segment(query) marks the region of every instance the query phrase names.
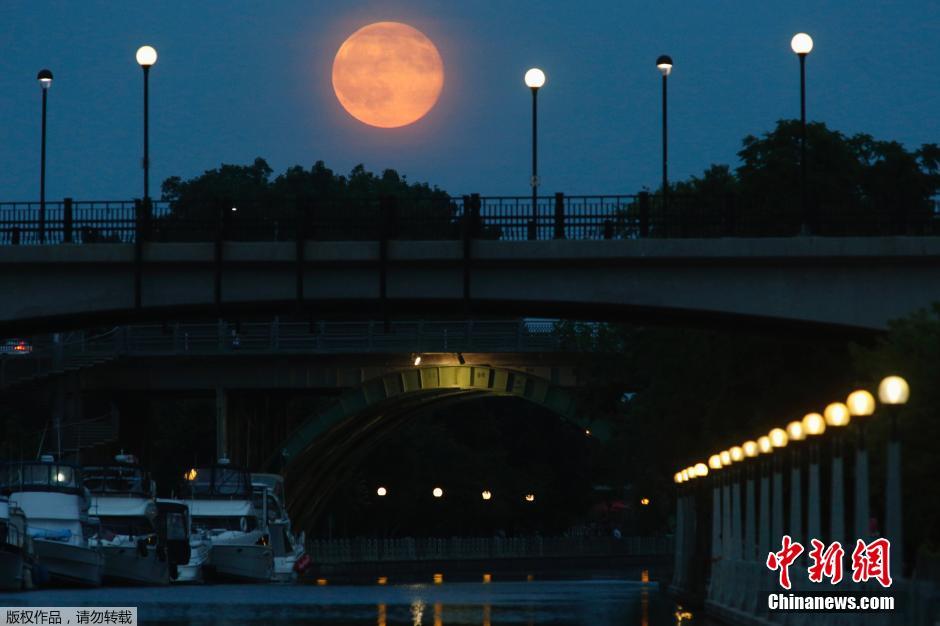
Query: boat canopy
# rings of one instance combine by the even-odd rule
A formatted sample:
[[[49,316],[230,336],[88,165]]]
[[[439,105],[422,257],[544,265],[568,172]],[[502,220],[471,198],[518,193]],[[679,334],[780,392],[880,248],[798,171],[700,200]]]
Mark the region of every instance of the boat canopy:
[[[104,466],[87,466],[83,468],[84,484],[93,495],[132,495],[150,499],[155,497],[149,475],[138,465],[117,464]]]

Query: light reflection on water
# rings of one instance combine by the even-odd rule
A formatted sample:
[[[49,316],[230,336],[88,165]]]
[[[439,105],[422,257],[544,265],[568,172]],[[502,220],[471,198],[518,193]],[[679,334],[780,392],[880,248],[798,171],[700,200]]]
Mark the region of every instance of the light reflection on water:
[[[260,585],[252,586],[222,585],[150,588],[106,588],[94,590],[44,590],[18,594],[0,594],[0,606],[138,606],[140,624],[233,626],[237,624],[281,624],[302,623],[337,626],[495,626],[501,624],[536,626],[607,626],[636,624],[646,626],[685,625],[695,623],[680,617],[675,605],[646,574],[638,580],[502,581],[489,577],[479,582],[437,582],[436,578],[422,584],[394,584],[393,579],[370,585]]]

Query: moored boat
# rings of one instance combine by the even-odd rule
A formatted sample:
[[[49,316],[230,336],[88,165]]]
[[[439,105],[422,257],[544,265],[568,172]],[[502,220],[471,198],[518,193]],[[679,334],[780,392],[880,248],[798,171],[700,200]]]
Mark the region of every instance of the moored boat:
[[[205,569],[216,578],[236,580],[246,582],[268,582],[273,574],[273,552],[260,514],[254,506],[250,474],[244,469],[231,465],[226,458],[214,465],[190,470],[186,475],[183,487],[183,495],[190,509],[193,527],[207,533],[211,543],[209,563]]]
[[[252,473],[251,477],[254,492],[256,509],[263,509],[265,522],[274,557],[273,582],[295,582],[298,576],[310,563],[310,559],[306,556],[304,547],[305,541],[304,533],[294,534],[285,504],[284,478],[277,474]]]
[[[197,531],[192,528],[189,506],[185,501],[166,499],[158,499],[156,503],[159,511],[158,531],[161,535],[161,541],[166,544],[168,558],[170,565],[170,578],[172,583],[199,583],[204,582],[203,568],[209,561],[211,542],[206,531]]]
[[[101,585],[103,558],[98,546],[90,545],[88,539],[95,531],[95,520],[89,517],[90,493],[83,487],[80,468],[55,462],[51,455],[43,455],[39,461],[8,462],[0,470],[0,494],[7,495],[10,503],[21,509],[29,520],[28,533],[32,538],[36,556],[44,569],[48,572],[51,582],[92,587]]]
[[[28,534],[28,528],[26,516],[20,508],[10,504],[8,495],[0,495],[0,589],[16,591],[33,588],[33,568],[35,561],[35,555],[32,541]]]

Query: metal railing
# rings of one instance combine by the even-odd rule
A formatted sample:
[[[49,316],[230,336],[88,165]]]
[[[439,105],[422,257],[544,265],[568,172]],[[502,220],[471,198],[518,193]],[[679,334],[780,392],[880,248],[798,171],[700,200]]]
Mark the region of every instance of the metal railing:
[[[87,367],[125,356],[203,356],[247,354],[376,354],[491,352],[519,353],[570,351],[589,349],[582,345],[571,346],[556,332],[554,321],[513,320],[509,321],[392,321],[387,328],[383,322],[284,322],[275,319],[261,322],[178,323],[122,326],[102,332],[78,332],[57,336],[43,336],[30,340],[31,353],[0,355],[0,388],[44,376]]]
[[[306,549],[315,564],[341,564],[391,562],[554,558],[637,556],[659,556],[673,554],[673,537],[662,536],[613,538],[609,537],[550,537],[524,536],[507,538],[491,537],[418,538],[402,538],[374,539],[368,538],[324,540],[308,539]]]
[[[42,212],[38,202],[0,202],[0,245],[127,243],[138,241],[184,241],[405,240],[492,239],[496,240],[603,239],[794,236],[807,231],[825,236],[940,235],[940,211],[935,200],[912,208],[899,205],[828,205],[816,207],[812,224],[802,224],[799,210],[786,204],[762,202],[744,204],[741,198],[727,194],[705,195],[671,194],[667,197],[642,192],[624,195],[565,195],[539,196],[534,205],[530,196],[487,197],[476,194],[459,197],[442,197],[404,202],[394,196],[359,201],[298,203],[297,208],[246,206],[231,201],[209,208],[180,207],[171,202],[111,201],[77,201],[47,202]]]

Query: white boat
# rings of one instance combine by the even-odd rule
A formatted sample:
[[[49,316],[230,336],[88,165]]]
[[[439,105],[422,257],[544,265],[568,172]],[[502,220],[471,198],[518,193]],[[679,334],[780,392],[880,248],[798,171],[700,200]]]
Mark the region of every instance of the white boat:
[[[8,495],[0,495],[0,590],[14,591],[33,588],[32,574],[35,557],[32,540],[29,536],[26,515],[16,506],[10,504]]]
[[[162,585],[169,584],[169,568],[165,545],[160,545],[157,529],[158,510],[155,501],[155,484],[132,455],[119,454],[115,458],[115,463],[110,465],[90,466],[83,468],[84,484],[92,496],[90,512],[100,520],[100,528],[88,542],[100,548],[104,556],[104,581],[123,584]]]
[[[305,534],[294,535],[285,504],[284,478],[277,474],[267,474],[253,473],[251,476],[255,500],[255,509],[262,509],[274,557],[274,567],[272,582],[295,582],[300,573],[309,566],[310,560],[305,553]]]
[[[89,544],[88,537],[96,532],[94,519],[89,517],[90,493],[83,487],[79,468],[68,465],[55,463],[51,455],[43,455],[40,460],[8,463],[0,472],[0,492],[9,496],[9,503],[22,509],[29,521],[28,532],[31,536],[38,561],[48,573],[52,582],[93,587],[100,585],[103,567],[103,557],[98,547]]]
[[[260,514],[255,508],[252,497],[251,477],[247,470],[230,465],[227,459],[220,459],[218,464],[202,468],[195,468],[186,473],[183,489],[184,498],[190,509],[193,527],[207,533],[211,542],[210,559],[206,569],[216,578],[253,582],[268,582],[273,574],[273,552]]]
[[[158,530],[162,543],[166,544],[170,571],[170,578],[172,583],[204,583],[203,567],[209,560],[211,545],[208,535],[205,531],[194,531],[191,524],[191,518],[188,504],[182,500],[159,499],[156,501],[159,512]]]

